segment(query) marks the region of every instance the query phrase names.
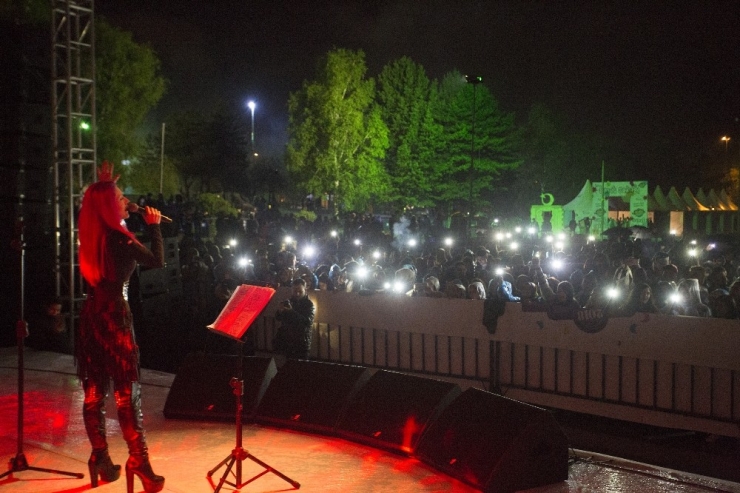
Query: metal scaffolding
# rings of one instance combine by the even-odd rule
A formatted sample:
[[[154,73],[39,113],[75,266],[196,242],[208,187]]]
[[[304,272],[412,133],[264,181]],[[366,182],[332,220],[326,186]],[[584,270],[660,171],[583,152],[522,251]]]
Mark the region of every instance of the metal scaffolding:
[[[83,185],[95,176],[96,168],[95,55],[94,0],[51,0],[52,16],[51,30],[52,128],[54,171],[54,198],[56,249],[56,293],[64,301],[64,308],[67,313],[70,333],[74,334],[76,318],[85,295],[79,267],[76,218],[83,192]]]

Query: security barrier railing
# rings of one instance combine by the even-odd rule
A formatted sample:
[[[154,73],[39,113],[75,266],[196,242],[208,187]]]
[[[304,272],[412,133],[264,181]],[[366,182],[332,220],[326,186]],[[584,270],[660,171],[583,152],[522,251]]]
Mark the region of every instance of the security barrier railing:
[[[532,404],[659,426],[740,437],[740,321],[646,314],[606,318],[599,313],[583,312],[571,320],[551,320],[545,312],[525,312],[519,303],[508,303],[494,325],[483,326],[484,302],[470,300],[417,298],[385,294],[363,295],[352,293],[311,292],[310,296],[318,308],[313,329],[311,357],[317,360],[374,367],[453,380],[464,387],[475,386]],[[253,334],[257,349],[271,352],[273,336],[278,325],[273,316],[280,302],[291,294],[288,289],[279,291],[265,311]]]

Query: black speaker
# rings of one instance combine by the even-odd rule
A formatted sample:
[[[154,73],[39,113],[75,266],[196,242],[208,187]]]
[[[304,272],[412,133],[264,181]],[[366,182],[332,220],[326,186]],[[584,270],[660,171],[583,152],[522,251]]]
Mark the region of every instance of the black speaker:
[[[364,367],[311,361],[290,359],[281,367],[269,386],[257,409],[255,419],[259,422],[308,431],[332,433],[340,417],[348,404],[357,392],[371,377],[370,370]]]
[[[379,369],[355,395],[337,424],[336,433],[340,436],[376,447],[407,453],[412,452],[424,430],[436,417],[461,391],[459,386],[452,383],[393,372]]]
[[[427,429],[417,447],[416,454],[421,460],[443,472],[485,492],[503,493],[532,488],[566,480],[568,475],[568,440],[550,413],[543,409],[477,389],[470,388],[455,399]]]
[[[236,416],[236,397],[230,380],[238,376],[238,356],[200,353],[191,353],[186,358],[175,377],[166,400],[163,412],[166,418],[175,418],[214,421],[234,421]],[[251,420],[255,410],[271,381],[278,371],[273,358],[255,357],[242,357],[244,390],[242,398],[243,406],[242,416],[246,420]]]

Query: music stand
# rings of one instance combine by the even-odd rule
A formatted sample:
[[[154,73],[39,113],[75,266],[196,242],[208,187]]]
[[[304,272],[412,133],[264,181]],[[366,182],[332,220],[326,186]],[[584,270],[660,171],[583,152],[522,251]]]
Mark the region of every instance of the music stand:
[[[243,381],[243,343],[242,338],[257,317],[267,305],[275,292],[273,288],[247,285],[241,285],[234,292],[214,323],[207,326],[212,331],[236,340],[239,346],[237,370],[237,375],[230,380],[230,385],[236,398],[236,446],[227,457],[207,473],[209,480],[217,470],[226,464],[226,468],[218,484],[215,488],[214,493],[218,493],[224,484],[228,484],[238,490],[266,474],[271,472],[292,485],[296,489],[300,489],[300,484],[259,459],[243,448],[242,443],[242,419],[244,386]],[[242,461],[249,459],[265,469],[246,481],[242,481]],[[234,483],[227,480],[230,473],[234,476]],[[236,472],[231,471],[236,464]]]

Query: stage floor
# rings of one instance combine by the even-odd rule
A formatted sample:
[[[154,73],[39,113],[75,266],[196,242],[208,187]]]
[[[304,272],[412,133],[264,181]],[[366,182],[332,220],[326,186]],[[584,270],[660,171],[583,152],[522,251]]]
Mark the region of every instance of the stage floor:
[[[249,453],[301,484],[300,491],[328,493],[337,492],[472,492],[476,490],[449,477],[418,461],[340,439],[249,424],[243,426],[243,446]],[[72,356],[26,349],[25,354],[25,410],[23,450],[29,465],[86,474],[83,479],[30,471],[21,471],[0,480],[2,493],[31,492],[75,493],[91,489],[86,464],[90,450],[81,417],[82,392],[75,376]],[[162,411],[174,375],[144,369],[142,377],[142,396],[145,425],[154,471],[166,477],[164,492],[189,493],[208,493],[215,489],[206,474],[230,454],[235,445],[235,424],[164,419]],[[720,491],[740,493],[740,484],[679,472],[574,449],[568,481],[530,490],[539,493],[594,492],[693,492]],[[16,456],[18,450],[17,427],[17,348],[1,348],[0,356],[0,473],[8,470],[8,461]],[[222,486],[222,492],[271,492],[292,491],[293,487],[275,474],[267,473],[239,490],[227,485]],[[119,427],[112,397],[107,408],[110,453],[116,463],[125,463],[127,452]],[[126,491],[123,477],[116,482],[102,485],[97,489],[100,493]],[[244,461],[243,481],[265,470],[251,461]],[[212,478],[216,485],[224,470],[223,466]],[[137,479],[135,491],[144,491]]]

